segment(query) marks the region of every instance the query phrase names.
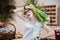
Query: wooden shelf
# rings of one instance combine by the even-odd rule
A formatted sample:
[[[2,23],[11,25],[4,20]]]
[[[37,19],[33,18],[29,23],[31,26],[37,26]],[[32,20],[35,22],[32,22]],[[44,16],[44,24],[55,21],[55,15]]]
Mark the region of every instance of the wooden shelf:
[[[57,25],[57,21],[56,14],[56,5],[48,5],[46,6],[40,6],[40,10],[44,11],[48,11],[47,12],[50,17],[50,23],[47,25]]]

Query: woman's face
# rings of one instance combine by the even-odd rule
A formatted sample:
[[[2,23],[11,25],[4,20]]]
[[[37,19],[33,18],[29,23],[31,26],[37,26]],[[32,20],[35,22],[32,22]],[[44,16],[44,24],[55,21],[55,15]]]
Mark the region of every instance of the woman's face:
[[[30,9],[29,11],[27,11],[25,16],[30,19],[33,17],[33,13]]]

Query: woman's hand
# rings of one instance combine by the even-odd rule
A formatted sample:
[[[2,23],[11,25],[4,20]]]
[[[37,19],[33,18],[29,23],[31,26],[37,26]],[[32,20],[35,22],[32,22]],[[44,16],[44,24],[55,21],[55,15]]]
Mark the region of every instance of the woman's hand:
[[[32,7],[30,6],[26,6],[25,9],[32,9]]]
[[[46,38],[50,36],[54,35],[54,30],[52,30],[49,26],[48,27],[45,23],[43,27],[47,32],[48,33],[40,38]]]
[[[5,23],[0,22],[0,26],[1,26]]]

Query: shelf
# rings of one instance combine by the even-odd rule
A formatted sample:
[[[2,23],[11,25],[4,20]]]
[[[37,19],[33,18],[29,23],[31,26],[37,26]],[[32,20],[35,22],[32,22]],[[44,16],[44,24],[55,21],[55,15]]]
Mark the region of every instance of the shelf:
[[[40,9],[44,11],[48,11],[47,12],[50,17],[50,21],[53,21],[48,24],[49,25],[57,25],[57,21],[56,14],[56,5],[48,5],[46,6],[40,6]]]

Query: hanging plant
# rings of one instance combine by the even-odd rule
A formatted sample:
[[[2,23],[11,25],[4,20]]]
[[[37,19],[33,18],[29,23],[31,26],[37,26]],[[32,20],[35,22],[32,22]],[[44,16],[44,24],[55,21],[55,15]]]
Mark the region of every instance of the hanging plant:
[[[13,3],[11,2],[15,2],[12,0],[0,0],[0,20],[1,22],[5,22],[9,19],[10,19],[14,18],[12,17],[13,13],[11,10],[15,9],[15,6],[11,4]]]
[[[27,0],[25,4],[25,6],[31,4],[33,4],[36,8],[37,2],[39,0]]]

